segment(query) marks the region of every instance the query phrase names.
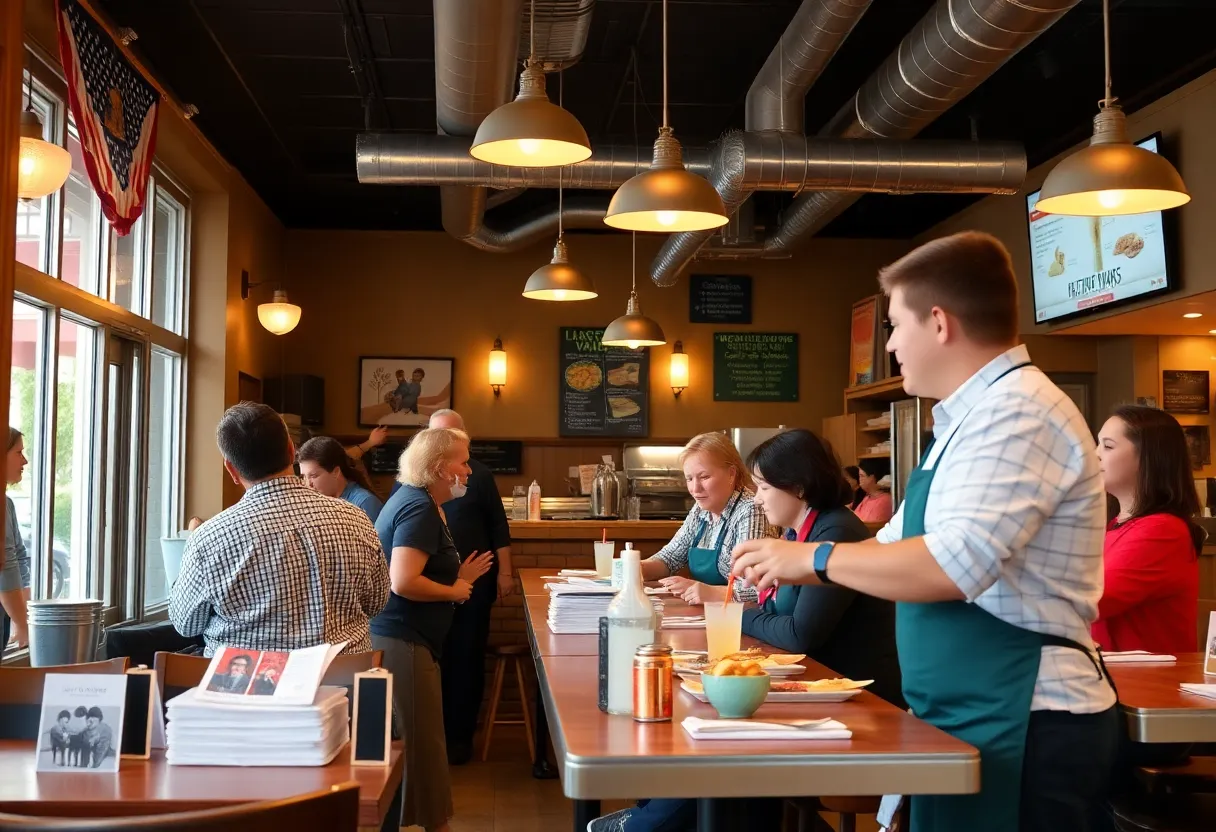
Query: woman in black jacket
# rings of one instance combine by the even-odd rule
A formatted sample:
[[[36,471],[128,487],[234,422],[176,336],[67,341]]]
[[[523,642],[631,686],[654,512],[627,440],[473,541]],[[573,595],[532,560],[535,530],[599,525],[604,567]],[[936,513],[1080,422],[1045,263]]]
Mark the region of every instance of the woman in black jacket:
[[[894,604],[841,586],[781,586],[757,608],[744,610],[743,633],[784,650],[804,654],[847,678],[875,680],[870,690],[893,704],[904,707],[894,635]],[[864,523],[848,508],[852,494],[832,449],[810,430],[796,429],[778,434],[754,449],[747,460],[757,485],[755,504],[763,509],[770,524],[785,528],[787,540],[812,541],[856,542],[872,537]]]

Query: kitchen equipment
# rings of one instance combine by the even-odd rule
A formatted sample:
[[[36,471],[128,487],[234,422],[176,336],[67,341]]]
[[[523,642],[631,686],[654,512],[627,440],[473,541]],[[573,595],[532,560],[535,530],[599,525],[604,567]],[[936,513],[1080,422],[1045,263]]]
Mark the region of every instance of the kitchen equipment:
[[[591,513],[593,519],[615,519],[619,516],[620,496],[620,489],[619,482],[614,471],[609,465],[601,463],[598,467],[596,475],[592,482],[591,493]]]
[[[891,491],[893,508],[897,508],[902,501],[910,474],[918,464],[932,437],[932,400],[916,398],[894,402],[891,406]]]
[[[688,492],[679,458],[682,446],[631,446],[625,448],[622,455],[624,471],[628,484],[626,492],[637,499],[637,519],[645,520],[662,519],[684,519],[692,505],[692,500]]]
[[[731,428],[726,431],[739,453],[741,458],[745,460],[754,448],[776,435],[786,430],[786,426],[780,425],[775,428]]]

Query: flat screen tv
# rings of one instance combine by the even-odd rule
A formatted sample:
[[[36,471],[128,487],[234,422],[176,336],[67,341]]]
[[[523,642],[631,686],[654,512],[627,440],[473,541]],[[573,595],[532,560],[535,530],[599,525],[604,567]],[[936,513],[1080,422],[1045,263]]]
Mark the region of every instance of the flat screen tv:
[[[1112,305],[1170,292],[1178,287],[1172,256],[1173,235],[1170,219],[1161,212],[1134,215],[1102,217],[1078,217],[1044,214],[1033,209],[1040,195],[1037,191],[1027,196],[1027,206],[1035,321],[1040,324],[1088,314]],[[1160,153],[1160,134],[1155,134],[1137,143],[1140,147]]]

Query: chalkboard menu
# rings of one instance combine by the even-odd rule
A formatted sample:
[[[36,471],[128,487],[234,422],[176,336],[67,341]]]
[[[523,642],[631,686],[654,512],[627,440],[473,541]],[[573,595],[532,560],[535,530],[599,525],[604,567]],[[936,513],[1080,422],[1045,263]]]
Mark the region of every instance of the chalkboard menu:
[[[692,275],[689,282],[690,298],[689,320],[693,323],[717,323],[750,324],[752,320],[752,281],[750,276],[730,275]]]
[[[1168,412],[1190,414],[1209,414],[1210,391],[1208,370],[1185,371],[1181,370],[1164,370],[1163,374],[1163,409]]]
[[[714,358],[713,371],[714,401],[798,401],[798,335],[794,333],[755,333],[715,332],[714,337]]]
[[[645,347],[636,350],[602,346],[603,328],[561,327],[559,335],[559,436],[644,437],[648,435],[649,393],[649,353]]]
[[[522,441],[485,441],[475,440],[470,442],[469,450],[470,456],[488,467],[492,473],[517,475],[522,473],[522,455],[523,445]]]

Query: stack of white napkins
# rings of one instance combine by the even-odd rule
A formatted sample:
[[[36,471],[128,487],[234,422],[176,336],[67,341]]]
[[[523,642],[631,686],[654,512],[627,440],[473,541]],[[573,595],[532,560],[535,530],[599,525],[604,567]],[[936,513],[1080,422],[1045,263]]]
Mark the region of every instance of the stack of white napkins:
[[[693,739],[704,740],[829,740],[851,739],[852,733],[842,722],[827,718],[815,720],[793,720],[777,722],[767,722],[762,720],[718,719],[703,719],[690,716],[681,721],[683,728]]]
[[[550,596],[547,620],[550,631],[559,634],[599,634],[599,618],[606,616],[608,607],[617,593],[610,586],[587,582],[567,582],[563,583],[547,583],[545,587]],[[657,610],[662,610],[662,604],[651,599]],[[648,590],[647,595],[656,594]]]
[[[1176,656],[1165,654],[1153,654],[1146,651],[1133,650],[1134,651],[1102,652],[1102,657],[1105,663],[1152,663],[1175,662]]]
[[[670,616],[664,615],[662,619],[662,629],[705,629],[706,625],[704,616]]]
[[[1181,683],[1180,687],[1183,691],[1197,695],[1206,697],[1216,699],[1216,684],[1192,683]]]
[[[247,705],[208,702],[197,699],[195,687],[168,701],[167,745],[166,760],[173,765],[274,766],[323,766],[330,762],[349,740],[348,700],[345,687],[320,686],[311,705]]]

